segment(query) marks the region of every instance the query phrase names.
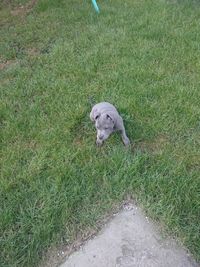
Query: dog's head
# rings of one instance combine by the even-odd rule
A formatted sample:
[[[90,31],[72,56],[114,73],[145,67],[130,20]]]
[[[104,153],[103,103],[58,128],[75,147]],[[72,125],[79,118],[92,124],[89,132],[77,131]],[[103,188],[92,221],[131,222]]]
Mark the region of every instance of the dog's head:
[[[107,139],[114,130],[115,122],[115,116],[113,112],[107,112],[107,113],[100,114],[102,113],[96,113],[94,117],[95,121],[95,125],[97,130],[97,135],[98,139],[99,139],[103,141]]]

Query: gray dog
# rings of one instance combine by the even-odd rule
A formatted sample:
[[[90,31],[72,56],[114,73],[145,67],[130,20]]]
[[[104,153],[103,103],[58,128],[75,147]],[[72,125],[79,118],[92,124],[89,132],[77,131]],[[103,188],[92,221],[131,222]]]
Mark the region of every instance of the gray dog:
[[[100,103],[99,103],[94,106],[93,107],[91,111],[90,116],[91,121],[95,123],[95,126],[97,130],[97,136],[96,143],[99,147],[100,146],[102,145],[104,140],[105,140],[109,137],[112,132],[116,131],[120,131],[124,145],[126,146],[130,144],[130,141],[126,134],[124,126],[122,117],[119,114],[116,108],[111,104],[107,102],[102,102]]]

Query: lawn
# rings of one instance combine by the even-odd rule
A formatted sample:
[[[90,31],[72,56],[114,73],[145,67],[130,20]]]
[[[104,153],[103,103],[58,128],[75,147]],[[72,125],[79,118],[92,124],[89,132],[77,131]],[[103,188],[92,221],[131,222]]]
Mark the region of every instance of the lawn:
[[[128,196],[134,198],[154,220],[158,221],[163,227],[189,249],[196,259],[200,259],[200,91],[200,5],[198,1],[154,0],[98,0],[102,12],[97,16],[90,1],[70,0],[41,0],[31,5],[24,0],[1,1],[0,8],[0,62],[1,162],[0,197],[1,208],[0,221],[0,265],[4,267],[27,267],[37,266],[50,246],[67,245],[86,232],[97,228],[96,223],[110,210]],[[107,101],[115,104],[124,119],[128,135],[132,143],[132,147],[126,150],[117,134],[112,136],[100,150],[95,145],[95,130],[89,119],[91,103]],[[24,7],[18,7],[22,1]]]

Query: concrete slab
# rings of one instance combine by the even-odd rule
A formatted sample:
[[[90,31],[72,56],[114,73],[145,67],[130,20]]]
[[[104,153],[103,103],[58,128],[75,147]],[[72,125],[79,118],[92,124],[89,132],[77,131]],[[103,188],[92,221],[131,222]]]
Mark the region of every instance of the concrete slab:
[[[94,239],[90,240],[78,251],[71,255],[60,267],[195,267],[200,266],[193,260],[192,260],[184,249],[179,247],[173,239],[163,239],[154,224],[147,219],[139,208],[131,204],[132,205],[125,206],[124,210],[117,214]]]

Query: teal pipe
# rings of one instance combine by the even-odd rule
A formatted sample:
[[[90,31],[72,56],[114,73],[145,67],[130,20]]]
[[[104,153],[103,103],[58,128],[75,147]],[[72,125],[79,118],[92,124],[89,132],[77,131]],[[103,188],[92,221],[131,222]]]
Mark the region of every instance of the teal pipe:
[[[96,0],[92,0],[92,3],[96,12],[99,13],[100,11],[98,6],[96,2]]]

